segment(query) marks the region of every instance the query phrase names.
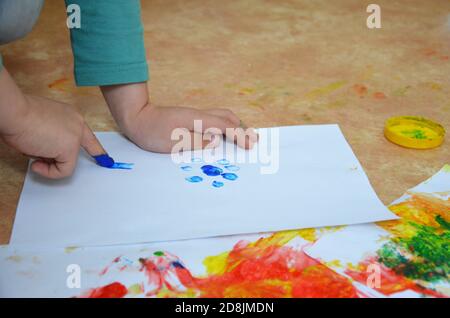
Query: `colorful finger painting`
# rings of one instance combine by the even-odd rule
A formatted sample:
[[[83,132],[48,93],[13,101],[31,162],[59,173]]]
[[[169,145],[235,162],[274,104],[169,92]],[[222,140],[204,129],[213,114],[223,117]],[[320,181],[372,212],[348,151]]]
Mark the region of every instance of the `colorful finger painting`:
[[[379,285],[373,288],[387,296],[397,295],[410,296],[419,296],[450,297],[450,170],[450,166],[446,165],[439,173],[419,186],[410,190],[401,198],[389,206],[390,210],[402,218],[398,220],[381,222],[369,225],[350,226],[334,233],[325,234],[308,252],[310,256],[321,259],[332,266],[337,272],[342,272],[358,282],[366,282],[371,273],[368,267],[377,268],[381,276]],[[342,251],[347,249],[352,250],[352,255]],[[336,246],[342,247],[336,250]]]
[[[116,297],[344,297],[348,298],[365,297],[450,297],[448,270],[449,263],[450,167],[447,165],[435,176],[412,189],[389,207],[395,213],[401,216],[402,220],[360,225],[286,231],[273,233],[133,245],[56,249],[39,249],[6,247],[0,248],[0,285],[5,287],[0,292],[1,297],[26,296],[89,297],[93,298]],[[67,265],[79,265],[82,281],[80,288],[67,288],[69,270],[66,274]],[[369,285],[374,267],[379,269],[379,285]]]

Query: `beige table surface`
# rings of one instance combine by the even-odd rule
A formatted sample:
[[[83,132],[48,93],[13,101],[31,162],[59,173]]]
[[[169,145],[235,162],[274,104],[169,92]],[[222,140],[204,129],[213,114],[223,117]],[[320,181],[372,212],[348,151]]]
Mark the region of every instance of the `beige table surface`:
[[[449,138],[437,149],[421,151],[402,148],[388,142],[383,135],[384,121],[392,115],[422,115],[438,121],[450,131],[450,0],[377,1],[382,10],[382,29],[367,29],[365,2],[356,0],[324,1],[232,0],[228,1],[200,0],[167,0],[151,1],[143,0],[143,14],[147,54],[151,70],[149,86],[152,102],[161,106],[180,105],[202,108],[227,107],[237,113],[248,126],[258,127],[288,125],[338,123],[359,159],[379,197],[386,204],[433,174],[450,160]],[[28,93],[41,95],[67,102],[79,108],[92,128],[98,131],[111,131],[117,128],[97,88],[76,88],[73,80],[70,44],[65,21],[64,1],[47,1],[34,32],[24,39],[0,48],[6,66],[22,89]],[[27,159],[0,143],[0,243],[5,244],[9,241],[17,204],[26,171]]]

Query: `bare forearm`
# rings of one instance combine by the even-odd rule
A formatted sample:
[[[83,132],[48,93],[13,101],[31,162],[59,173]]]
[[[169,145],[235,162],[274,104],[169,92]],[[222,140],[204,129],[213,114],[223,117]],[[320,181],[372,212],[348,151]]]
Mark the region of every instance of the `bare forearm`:
[[[149,97],[146,82],[140,83],[106,86],[100,87],[105,99],[112,114],[121,129],[126,129],[135,118],[140,111],[149,104]]]
[[[17,86],[5,68],[0,73],[0,135],[12,135],[17,133],[22,127],[22,121],[27,117],[28,109],[29,111],[27,98]]]

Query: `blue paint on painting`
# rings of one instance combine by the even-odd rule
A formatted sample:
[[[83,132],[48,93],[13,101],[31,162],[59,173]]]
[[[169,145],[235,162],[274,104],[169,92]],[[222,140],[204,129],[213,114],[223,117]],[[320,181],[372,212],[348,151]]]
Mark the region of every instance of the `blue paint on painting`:
[[[223,165],[229,165],[230,163],[229,161],[225,159],[222,159],[215,162],[218,164]]]
[[[238,177],[236,174],[232,173],[223,173],[221,174],[224,179],[228,180],[233,181],[239,178]]]
[[[115,162],[113,158],[112,158],[107,154],[101,154],[103,155],[93,156],[93,157],[97,164],[102,167],[113,169],[128,169],[128,170],[133,168],[134,164],[130,163],[127,163]]]
[[[192,166],[184,166],[180,167],[182,169],[180,170],[187,171],[192,171],[193,170]]]
[[[199,163],[204,161],[200,158],[192,158],[191,161],[193,163]]]
[[[193,177],[188,177],[184,179],[187,180],[189,182],[193,183],[197,183],[203,181],[203,178],[199,176],[191,176]]]
[[[218,188],[223,187],[224,185],[224,183],[220,181],[213,181],[212,186]]]
[[[237,171],[241,169],[237,166],[233,165],[226,165],[225,168],[226,169],[230,171]]]
[[[184,269],[185,267],[178,261],[174,261],[173,263],[172,261],[172,266],[176,268]]]
[[[204,174],[208,175],[209,176],[216,176],[221,175],[223,171],[221,168],[211,165],[205,165],[201,167],[201,168]]]

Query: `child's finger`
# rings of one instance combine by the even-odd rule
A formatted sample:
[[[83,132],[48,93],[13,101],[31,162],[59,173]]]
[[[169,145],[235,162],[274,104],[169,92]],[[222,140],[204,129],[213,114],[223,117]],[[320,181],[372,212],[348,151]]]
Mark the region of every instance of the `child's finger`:
[[[81,146],[85,149],[88,154],[94,157],[94,156],[98,156],[106,153],[105,149],[103,147],[95,135],[86,123],[84,125],[82,138],[81,141]]]
[[[214,115],[221,117],[226,118],[232,122],[235,126],[239,126],[241,122],[238,116],[228,109],[217,108],[215,109],[208,109],[203,111],[209,114]]]
[[[196,112],[192,112],[191,116],[191,120],[187,120],[193,124],[189,129],[192,131],[199,133],[207,132],[213,134],[225,134],[227,128],[235,128],[239,127],[239,123],[235,123],[231,120],[227,118],[210,114],[205,112],[198,111]],[[202,123],[201,127],[196,127],[194,121],[201,119]]]

